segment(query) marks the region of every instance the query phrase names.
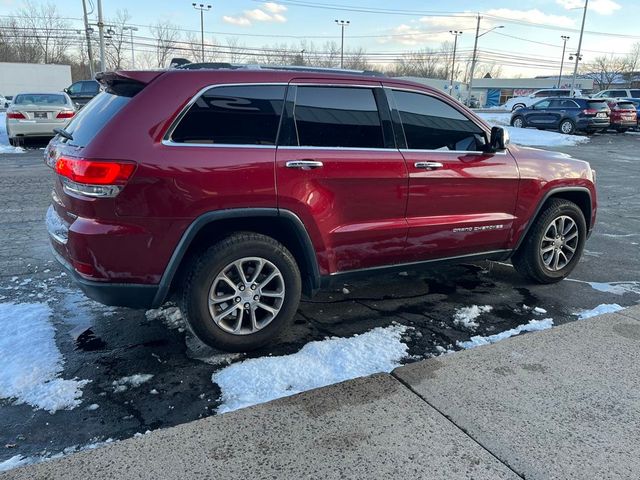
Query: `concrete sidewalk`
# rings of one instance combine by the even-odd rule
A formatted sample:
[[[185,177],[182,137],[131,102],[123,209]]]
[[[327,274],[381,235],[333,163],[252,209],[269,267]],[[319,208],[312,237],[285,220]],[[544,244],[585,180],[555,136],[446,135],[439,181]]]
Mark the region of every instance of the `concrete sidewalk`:
[[[620,312],[517,337],[492,345],[407,365],[392,372],[346,382],[220,416],[211,417],[52,461],[0,474],[0,479],[206,479],[318,478],[549,479],[571,479],[640,478],[640,305]]]

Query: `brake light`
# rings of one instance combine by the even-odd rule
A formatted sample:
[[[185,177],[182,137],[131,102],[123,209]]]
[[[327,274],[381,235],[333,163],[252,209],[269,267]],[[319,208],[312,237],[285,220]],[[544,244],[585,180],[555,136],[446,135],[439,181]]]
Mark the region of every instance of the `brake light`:
[[[72,118],[75,114],[75,112],[71,111],[60,111],[56,116],[57,119],[63,119]]]
[[[95,197],[111,197],[116,196],[134,173],[136,166],[133,162],[109,161],[98,161],[60,157],[55,164],[55,171],[62,177],[65,190],[74,193]]]
[[[20,112],[10,112],[8,113],[7,114],[7,118],[12,119],[25,119],[26,117]]]
[[[594,115],[598,113],[598,110],[596,109],[584,109],[582,112],[583,114],[588,115]]]

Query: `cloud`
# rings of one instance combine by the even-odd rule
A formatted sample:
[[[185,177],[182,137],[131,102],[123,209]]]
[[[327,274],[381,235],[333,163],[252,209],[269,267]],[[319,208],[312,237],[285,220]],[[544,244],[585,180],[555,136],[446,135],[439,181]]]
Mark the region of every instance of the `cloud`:
[[[287,21],[287,19],[282,13],[288,10],[286,6],[273,2],[266,2],[259,8],[244,11],[241,15],[233,16],[223,16],[223,21],[230,24],[238,26],[250,26],[255,22],[268,22],[283,23]]]
[[[523,10],[516,10],[504,8],[494,9],[484,12],[488,15],[514,20],[524,21],[544,25],[550,25],[564,27],[573,27],[575,24],[575,20],[566,16],[547,14],[537,9]],[[559,1],[575,1],[573,0],[556,0]]]
[[[588,6],[588,10],[603,15],[610,15],[621,8],[621,5],[612,0],[591,0]],[[584,0],[556,0],[557,4],[568,10],[573,9],[580,9],[584,7]]]

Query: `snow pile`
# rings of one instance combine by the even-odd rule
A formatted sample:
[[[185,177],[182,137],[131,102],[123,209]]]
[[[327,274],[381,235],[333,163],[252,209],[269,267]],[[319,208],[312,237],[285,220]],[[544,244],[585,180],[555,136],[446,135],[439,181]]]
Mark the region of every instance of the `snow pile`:
[[[9,145],[8,137],[6,130],[6,112],[0,112],[0,153],[24,153],[25,149],[18,147],[13,147]]]
[[[491,113],[478,113],[479,116],[492,126],[504,126],[509,133],[511,142],[515,144],[529,146],[544,146],[549,147],[568,146],[572,146],[588,142],[590,138],[581,136],[563,134],[553,131],[546,131],[528,128],[520,128],[510,127],[511,113]]]
[[[82,388],[89,380],[64,380],[59,377],[63,370],[63,358],[55,343],[55,330],[50,322],[51,310],[46,304],[23,304],[5,303],[0,305],[0,357],[1,361],[0,376],[0,398],[13,398],[15,404],[28,404],[48,411],[52,413],[62,409],[73,409],[81,403]]]
[[[635,282],[613,282],[609,283],[599,282],[586,282],[594,289],[603,292],[608,293],[612,293],[618,295],[623,295],[626,293],[633,293],[640,294],[640,282]]]
[[[182,333],[185,329],[185,322],[178,307],[170,304],[157,309],[146,310],[145,315],[148,321],[153,321],[159,319],[164,323],[167,328],[172,329],[176,329]]]
[[[547,329],[553,327],[553,320],[550,318],[539,320],[531,320],[530,322],[500,333],[485,337],[481,336],[473,336],[469,341],[463,342],[460,341],[456,342],[458,346],[464,349],[468,349],[495,343],[502,340],[519,334],[524,332],[537,331]]]
[[[487,305],[482,306],[474,305],[469,307],[463,307],[456,310],[454,317],[454,324],[460,326],[467,328],[474,331],[480,324],[476,321],[481,314],[489,312],[493,310],[493,306]]]
[[[0,472],[3,472],[22,466],[30,465],[41,462],[60,458],[78,452],[96,449],[114,442],[113,438],[109,438],[106,440],[98,442],[97,441],[83,446],[73,446],[65,448],[62,452],[40,456],[25,457],[21,455],[16,455],[3,462],[0,462]]]
[[[617,304],[601,304],[594,308],[589,310],[584,310],[576,312],[580,320],[582,320],[606,313],[613,313],[624,309],[625,308]]]
[[[385,328],[379,327],[363,334],[348,338],[333,338],[308,343],[297,353],[285,356],[250,359],[226,367],[212,376],[212,381],[220,386],[222,403],[218,408],[218,413],[223,413],[355,378],[382,372],[389,372],[400,365],[400,361],[407,356],[408,348],[402,341],[403,334],[407,331],[407,326],[393,325]]]
[[[114,387],[114,393],[120,393],[126,391],[129,387],[136,388],[153,378],[154,374],[137,374],[129,376],[123,377],[118,380],[111,382]]]

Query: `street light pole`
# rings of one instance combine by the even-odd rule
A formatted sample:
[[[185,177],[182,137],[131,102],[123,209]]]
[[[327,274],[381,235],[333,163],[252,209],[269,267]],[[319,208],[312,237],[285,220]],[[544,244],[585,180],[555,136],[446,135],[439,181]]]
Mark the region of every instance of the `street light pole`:
[[[133,32],[135,31],[139,31],[137,27],[130,26],[126,26],[122,28],[124,31],[129,30],[130,32],[131,55],[132,57],[132,69],[135,69],[135,53],[134,49]]]
[[[561,63],[557,89],[558,88],[560,88],[561,83],[562,79],[563,65],[565,56],[566,46],[567,40],[571,38],[568,36],[562,35],[561,37],[564,43],[563,44],[563,49]]]
[[[455,62],[457,46],[457,38],[464,32],[455,30],[451,30],[448,32],[455,36],[454,37],[454,45],[452,62],[451,79],[450,91],[450,95],[453,96],[453,87],[455,67]]]
[[[335,23],[338,24],[341,28],[341,51],[340,68],[343,68],[344,64],[344,31],[345,27],[349,25],[351,21],[345,20],[337,20],[336,18]]]
[[[193,8],[200,11],[201,29],[201,61],[203,62],[205,61],[204,50],[204,36],[203,17],[204,11],[209,11],[212,7],[211,5],[207,5],[200,3],[201,4],[192,3]]]
[[[575,92],[575,86],[577,74],[578,66],[581,56],[581,49],[583,37],[585,23],[588,6],[588,0],[585,0],[582,23],[581,28],[578,46],[575,62],[573,77],[571,87],[571,96],[574,96]]]
[[[98,10],[98,24],[99,36],[100,58],[100,68],[103,73],[105,70],[105,55],[104,32],[104,28],[102,8],[102,0],[97,0]]]
[[[496,26],[486,31],[481,34],[479,33],[480,27],[480,22],[482,17],[478,14],[477,18],[477,22],[475,38],[471,65],[468,85],[467,100],[467,106],[470,102],[471,93],[473,85],[473,78],[475,73],[475,69],[477,60],[477,51],[478,39],[482,36],[496,29],[503,28],[505,27],[502,25]]]
[[[93,59],[93,54],[91,44],[90,30],[89,28],[87,11],[86,4],[86,0],[82,0],[83,8],[83,15],[85,31],[86,38],[88,51],[88,56],[90,75],[92,79],[95,74],[95,67]]]

